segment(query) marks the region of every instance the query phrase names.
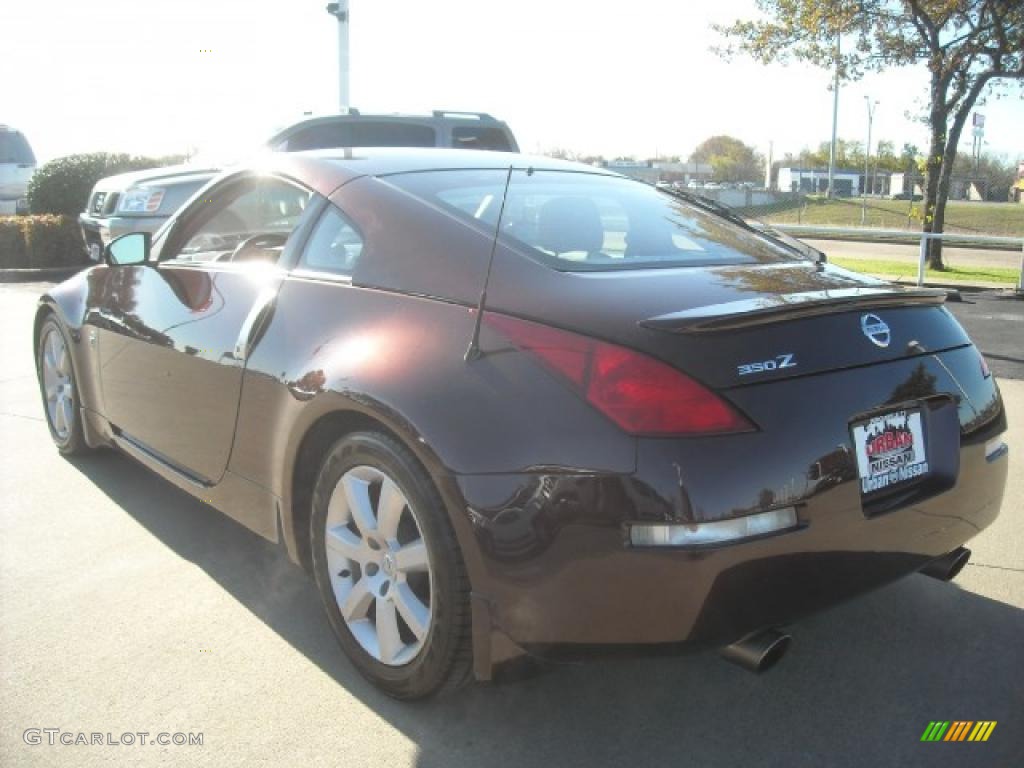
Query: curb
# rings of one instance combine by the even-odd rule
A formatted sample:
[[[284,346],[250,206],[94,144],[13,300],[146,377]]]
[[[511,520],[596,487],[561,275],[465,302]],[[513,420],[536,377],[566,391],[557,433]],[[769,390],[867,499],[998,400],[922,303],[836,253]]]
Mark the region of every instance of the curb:
[[[41,282],[60,282],[89,267],[92,264],[84,264],[75,266],[64,267],[30,268],[0,269],[0,283]]]

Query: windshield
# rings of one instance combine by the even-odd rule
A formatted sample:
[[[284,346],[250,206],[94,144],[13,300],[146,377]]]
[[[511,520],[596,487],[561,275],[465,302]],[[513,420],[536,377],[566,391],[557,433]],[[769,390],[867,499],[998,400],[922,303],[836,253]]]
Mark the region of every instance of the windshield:
[[[799,259],[793,251],[751,229],[643,183],[619,177],[578,172],[513,171],[500,227],[502,239],[538,260],[562,271],[582,271],[783,262]],[[494,229],[498,217],[507,171],[444,171],[393,176],[388,181],[455,213]]]
[[[13,163],[27,165],[34,165],[36,161],[33,153],[27,141],[21,133],[16,131],[0,131],[0,163]]]

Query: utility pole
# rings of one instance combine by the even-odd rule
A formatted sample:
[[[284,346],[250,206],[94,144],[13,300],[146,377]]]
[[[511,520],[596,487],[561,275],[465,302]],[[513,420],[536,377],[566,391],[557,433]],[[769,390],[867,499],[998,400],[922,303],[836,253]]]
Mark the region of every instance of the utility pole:
[[[836,40],[834,86],[832,134],[830,150],[827,197],[834,198],[834,180],[837,143],[837,130],[839,95],[841,44],[841,31],[837,30]]]
[[[765,172],[765,179],[764,188],[770,192],[772,188],[771,177],[773,162],[773,142],[770,139]]]
[[[866,104],[868,117],[867,140],[865,150],[864,173],[862,181],[862,210],[861,221],[862,227],[866,222],[866,204],[868,177],[873,117],[875,109],[880,102],[877,100],[872,100],[868,94],[864,96]],[[874,192],[873,185],[872,186],[872,192]]]
[[[350,21],[348,0],[340,0],[336,2],[328,3],[326,9],[329,14],[336,17],[338,25],[338,51],[339,73],[339,110],[344,113],[351,107],[350,97],[349,38],[349,31]]]

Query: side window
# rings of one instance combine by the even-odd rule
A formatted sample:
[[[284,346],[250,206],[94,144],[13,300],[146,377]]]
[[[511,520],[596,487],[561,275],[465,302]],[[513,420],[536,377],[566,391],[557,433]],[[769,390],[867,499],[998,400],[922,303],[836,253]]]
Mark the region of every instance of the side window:
[[[348,147],[432,147],[436,145],[436,134],[432,127],[413,123],[390,121],[343,120],[345,121],[319,123],[300,130],[286,140],[284,150],[290,152],[317,149]]]
[[[351,275],[362,253],[363,241],[357,230],[338,208],[329,204],[316,226],[307,243],[298,266],[299,270],[304,270],[341,275]]]
[[[350,123],[319,123],[298,131],[286,141],[286,151],[299,151],[317,149],[354,146],[353,137]]]
[[[259,178],[209,190],[210,197],[199,204],[209,206],[209,212],[199,211],[191,230],[186,235],[186,241],[168,261],[180,263],[211,262],[249,262],[256,261],[276,263],[288,238],[296,227],[310,198],[309,192],[277,178]],[[225,196],[218,200],[218,193]]]
[[[457,126],[452,129],[453,147],[461,149],[476,149],[498,151],[512,151],[512,146],[506,133],[501,129],[491,126],[482,126],[472,125],[470,126]]]

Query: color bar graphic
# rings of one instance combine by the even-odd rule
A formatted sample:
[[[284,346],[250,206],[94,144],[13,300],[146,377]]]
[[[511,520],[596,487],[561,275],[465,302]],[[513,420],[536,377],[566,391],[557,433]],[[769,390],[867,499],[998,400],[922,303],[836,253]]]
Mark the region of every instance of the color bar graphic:
[[[987,741],[996,726],[997,721],[930,721],[921,737],[920,742],[934,742],[939,741],[956,742],[969,741],[980,742]]]

